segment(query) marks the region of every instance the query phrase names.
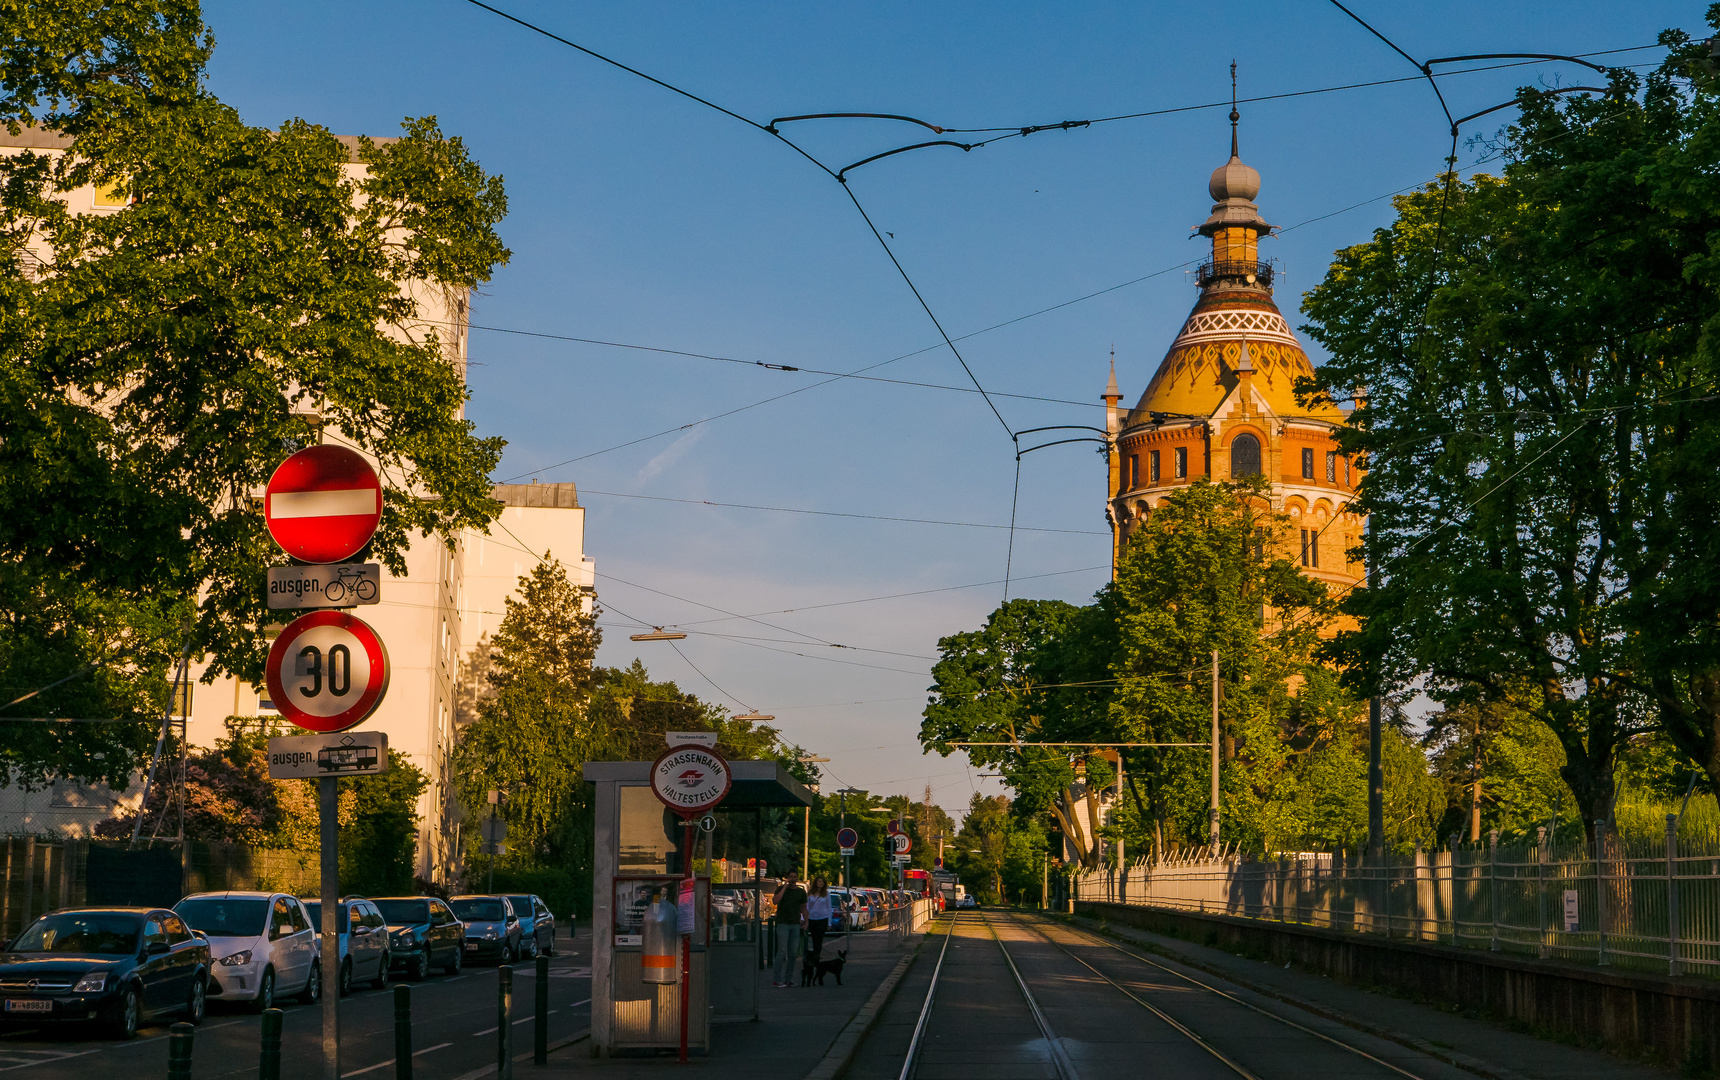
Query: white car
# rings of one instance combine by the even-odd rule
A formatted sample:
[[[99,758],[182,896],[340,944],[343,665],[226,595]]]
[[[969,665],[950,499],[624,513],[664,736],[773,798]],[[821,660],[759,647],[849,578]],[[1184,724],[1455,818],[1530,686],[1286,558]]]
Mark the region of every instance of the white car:
[[[191,928],[204,934],[210,946],[212,979],[206,993],[214,1001],[244,1001],[259,1013],[273,1006],[278,997],[296,994],[303,1003],[315,1003],[321,996],[320,945],[306,912],[297,897],[277,893],[232,891],[194,894],[181,900],[174,909]]]

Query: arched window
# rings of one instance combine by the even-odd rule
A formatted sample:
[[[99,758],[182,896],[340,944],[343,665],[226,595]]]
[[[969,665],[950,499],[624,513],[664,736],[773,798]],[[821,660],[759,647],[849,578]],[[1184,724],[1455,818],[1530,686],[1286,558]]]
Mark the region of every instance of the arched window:
[[[1259,440],[1251,434],[1244,433],[1239,435],[1231,442],[1231,477],[1236,478],[1261,475],[1261,450]]]

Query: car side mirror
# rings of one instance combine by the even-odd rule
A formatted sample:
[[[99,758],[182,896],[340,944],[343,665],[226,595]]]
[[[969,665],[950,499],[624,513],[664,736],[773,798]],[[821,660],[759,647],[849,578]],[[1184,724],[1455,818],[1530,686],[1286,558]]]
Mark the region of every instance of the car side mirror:
[[[151,956],[165,954],[169,952],[171,947],[167,942],[155,941],[147,944],[146,949],[146,954]]]

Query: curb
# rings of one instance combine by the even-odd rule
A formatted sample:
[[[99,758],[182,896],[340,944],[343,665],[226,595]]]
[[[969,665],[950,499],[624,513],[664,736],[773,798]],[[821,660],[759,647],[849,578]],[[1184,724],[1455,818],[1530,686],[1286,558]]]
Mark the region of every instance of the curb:
[[[1144,941],[1122,931],[1138,928],[1113,928],[1101,922],[1097,927],[1083,927],[1087,932],[1122,940],[1144,951],[1155,953],[1227,981],[1260,995],[1364,1033],[1414,1050],[1485,1080],[1527,1080],[1522,1074],[1454,1050],[1441,1048],[1421,1038],[1381,1027],[1329,1006],[1289,996],[1156,941]],[[1091,920],[1083,916],[1072,916],[1068,921]]]
[[[807,1073],[805,1080],[835,1080],[848,1067],[858,1050],[860,1043],[876,1022],[888,1000],[920,951],[921,943],[916,943],[912,951],[903,956],[863,1005],[836,1036],[820,1062]]]

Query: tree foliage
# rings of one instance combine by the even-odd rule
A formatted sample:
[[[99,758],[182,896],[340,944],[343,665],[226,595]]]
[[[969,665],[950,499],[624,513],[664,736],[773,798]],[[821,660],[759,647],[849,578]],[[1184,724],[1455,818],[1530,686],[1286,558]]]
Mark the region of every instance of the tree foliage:
[[[1309,388],[1344,395],[1366,388],[1343,448],[1368,460],[1357,502],[1371,518],[1366,553],[1377,570],[1375,588],[1355,591],[1345,604],[1362,626],[1340,637],[1336,653],[1362,690],[1424,681],[1432,694],[1450,704],[1515,700],[1556,736],[1565,757],[1561,772],[1588,820],[1603,817],[1612,800],[1614,757],[1631,734],[1656,724],[1715,776],[1720,776],[1720,575],[1720,485],[1712,465],[1720,434],[1713,396],[1720,387],[1720,180],[1720,98],[1704,52],[1669,32],[1672,55],[1647,81],[1615,70],[1607,97],[1525,95],[1520,120],[1503,134],[1501,176],[1447,177],[1397,201],[1397,220],[1367,242],[1339,252],[1324,281],[1306,296],[1307,331],[1332,354]]]
[[[387,478],[383,524],[367,555],[402,573],[409,536],[484,526],[496,510],[487,481],[501,441],[476,438],[462,411],[467,392],[448,331],[423,309],[433,297],[455,310],[508,254],[493,230],[506,210],[502,188],[429,118],[407,120],[398,139],[348,144],[305,120],[252,128],[203,84],[213,42],[191,0],[0,5],[0,119],[14,135],[28,127],[73,139],[69,152],[27,151],[0,157],[0,680],[22,693],[86,668],[100,676],[73,680],[8,709],[10,715],[135,719],[159,717],[167,704],[165,673],[185,645],[210,659],[209,678],[226,671],[258,683],[266,650],[265,568],[280,561],[249,498],[288,452],[330,430],[379,461]],[[4,724],[0,781],[36,783],[55,773],[121,785],[150,745],[149,729],[121,724],[66,725],[76,731]],[[116,212],[78,212],[67,198],[88,185],[129,194],[133,204]]]

